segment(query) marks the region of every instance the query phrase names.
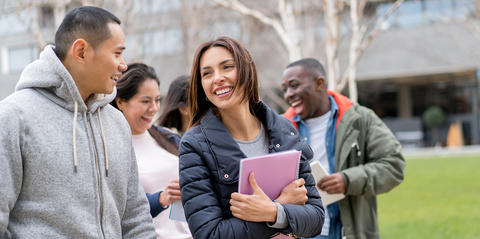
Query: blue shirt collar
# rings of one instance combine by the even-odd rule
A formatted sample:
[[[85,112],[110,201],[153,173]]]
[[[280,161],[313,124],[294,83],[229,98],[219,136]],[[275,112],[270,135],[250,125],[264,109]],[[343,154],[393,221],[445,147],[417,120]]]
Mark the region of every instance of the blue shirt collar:
[[[337,114],[338,114],[338,110],[339,110],[338,106],[334,99],[331,95],[328,95],[328,96],[330,100],[330,109],[331,107],[330,112],[333,114],[331,115],[335,115],[335,119]]]

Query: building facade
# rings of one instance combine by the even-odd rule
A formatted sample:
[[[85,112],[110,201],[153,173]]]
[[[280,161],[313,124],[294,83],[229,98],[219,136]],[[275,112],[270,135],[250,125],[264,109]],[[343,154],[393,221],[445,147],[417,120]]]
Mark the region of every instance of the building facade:
[[[480,144],[479,113],[480,26],[478,15],[480,7],[479,0],[407,0],[383,23],[381,32],[376,36],[361,58],[357,66],[358,98],[360,103],[373,109],[387,124],[406,147],[430,146],[436,144],[444,144],[450,125],[460,121],[465,144]],[[238,39],[245,44],[254,57],[259,75],[262,99],[280,112],[287,107],[281,96],[279,88],[283,69],[289,62],[289,57],[275,30],[257,19],[219,5],[213,0],[109,0],[99,1],[63,0],[34,0],[16,1],[0,0],[0,100],[12,93],[22,70],[27,64],[36,59],[42,46],[53,42],[54,32],[66,11],[85,4],[99,5],[111,11],[121,19],[126,35],[126,46],[125,57],[128,62],[143,62],[153,66],[159,75],[161,94],[165,94],[171,81],[180,75],[188,75],[195,50],[200,43],[224,35]],[[325,50],[326,25],[321,1],[311,0],[292,0],[300,37],[302,56],[314,57],[325,63]],[[340,16],[340,44],[345,48],[339,52],[341,66],[346,67],[349,35],[349,1],[344,0],[345,5]],[[365,21],[375,22],[394,2],[389,0],[369,0],[364,11]],[[433,129],[426,126],[422,119],[424,113],[430,106],[441,106],[446,118],[433,137]],[[273,19],[278,19],[278,0],[259,1],[243,0],[246,5]]]

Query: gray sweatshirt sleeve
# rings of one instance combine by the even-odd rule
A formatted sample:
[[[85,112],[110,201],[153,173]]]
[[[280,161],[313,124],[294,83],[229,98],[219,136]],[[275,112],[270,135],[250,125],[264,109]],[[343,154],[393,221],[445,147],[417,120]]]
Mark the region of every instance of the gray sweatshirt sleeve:
[[[138,171],[134,151],[132,146],[131,152],[132,164],[129,177],[127,201],[125,212],[122,219],[122,230],[123,238],[150,238],[155,239],[156,237],[155,231],[150,213],[149,205],[142,186],[140,184],[138,177]]]
[[[0,188],[0,238],[9,237],[7,230],[10,212],[13,208],[20,193],[23,177],[21,147],[24,130],[22,125],[20,112],[10,105],[0,103],[0,124],[2,128],[0,132],[0,177],[1,181]]]

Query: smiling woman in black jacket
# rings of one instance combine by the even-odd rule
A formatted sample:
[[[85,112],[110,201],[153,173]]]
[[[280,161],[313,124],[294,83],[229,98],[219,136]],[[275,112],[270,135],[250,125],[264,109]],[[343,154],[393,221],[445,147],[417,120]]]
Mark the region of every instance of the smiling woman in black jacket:
[[[319,234],[323,224],[324,210],[307,162],[312,156],[312,150],[298,135],[293,125],[285,118],[280,116],[259,100],[257,75],[254,63],[249,53],[239,42],[227,37],[222,37],[201,45],[195,54],[190,83],[189,98],[189,110],[191,118],[191,129],[183,136],[179,150],[180,162],[180,183],[183,203],[188,223],[194,238],[268,238],[280,233],[306,237]],[[279,197],[274,201],[270,200],[259,187],[253,195],[237,194],[239,163],[241,159],[291,149],[302,151],[299,174],[299,179],[286,186]],[[256,184],[254,178],[250,174],[250,182],[254,188]]]

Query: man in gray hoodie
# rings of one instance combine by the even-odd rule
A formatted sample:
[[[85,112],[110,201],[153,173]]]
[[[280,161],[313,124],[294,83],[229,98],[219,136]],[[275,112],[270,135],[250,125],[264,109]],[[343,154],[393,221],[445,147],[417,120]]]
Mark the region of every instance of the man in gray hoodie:
[[[127,67],[122,57],[125,39],[119,19],[107,11],[96,7],[80,7],[67,13],[55,36],[55,46],[46,46],[39,59],[28,65],[22,73],[15,92],[0,103],[0,203],[0,238],[155,238],[155,232],[143,188],[139,184],[135,157],[131,142],[130,129],[123,115],[109,104],[116,96],[115,84],[118,78]]]

